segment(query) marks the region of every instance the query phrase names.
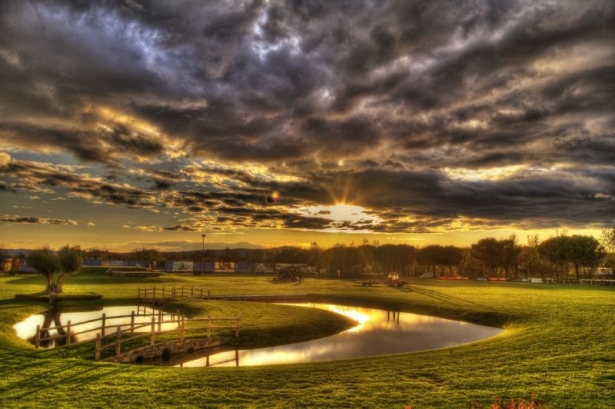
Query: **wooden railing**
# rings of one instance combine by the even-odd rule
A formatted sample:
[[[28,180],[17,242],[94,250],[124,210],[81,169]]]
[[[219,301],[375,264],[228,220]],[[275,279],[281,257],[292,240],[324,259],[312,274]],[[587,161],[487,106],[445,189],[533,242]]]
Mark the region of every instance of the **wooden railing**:
[[[186,334],[191,332],[196,333],[201,333],[206,332],[207,339],[211,338],[212,329],[235,329],[235,337],[239,337],[241,322],[240,317],[222,317],[214,318],[210,317],[204,318],[191,319],[190,323],[204,323],[204,325],[192,325],[187,329],[185,325],[186,320],[184,316],[178,316],[177,320],[165,322],[167,323],[178,323],[177,329],[165,331],[156,330],[157,324],[160,329],[160,323],[157,323],[153,316],[150,324],[142,324],[134,328],[139,328],[150,327],[150,331],[144,334],[128,336],[124,334],[134,333],[128,329],[122,329],[121,326],[117,326],[115,334],[115,340],[110,342],[106,345],[102,346],[102,337],[99,332],[96,337],[95,348],[95,360],[100,360],[101,352],[110,349],[115,348],[115,356],[121,355],[121,344],[127,342],[149,337],[149,346],[155,345],[157,335],[163,333],[167,336],[165,341],[169,341],[168,335],[179,334],[178,340],[182,341],[186,338]],[[234,321],[235,325],[212,325],[217,321]]]
[[[72,337],[94,332],[97,336],[73,344],[89,341],[95,338],[95,359],[100,360],[101,352],[110,349],[115,349],[115,356],[122,354],[122,345],[142,338],[149,338],[149,345],[154,346],[158,335],[165,334],[165,341],[169,341],[175,334],[177,340],[183,341],[187,337],[194,338],[196,334],[202,334],[210,339],[212,335],[212,330],[225,329],[234,329],[235,337],[239,337],[241,322],[240,317],[216,317],[196,318],[190,320],[191,325],[186,327],[186,317],[179,314],[165,314],[162,310],[152,313],[146,313],[144,308],[144,313],[132,311],[130,315],[107,316],[104,312],[101,317],[73,324],[69,319],[66,325],[49,326],[43,328],[37,325],[34,341],[36,349],[40,347],[41,342],[61,339],[65,339],[65,345],[71,345]],[[77,331],[75,329],[94,322],[101,322],[100,326]],[[130,318],[130,323],[114,324],[108,324],[111,320]],[[135,322],[135,317],[151,317],[151,321],[141,323]],[[176,324],[176,329],[163,330],[162,325]],[[217,323],[231,320],[232,324],[221,325]],[[57,335],[45,336],[41,334],[48,334],[52,331],[56,331]],[[102,345],[103,338],[107,340],[106,345]],[[146,327],[149,330],[143,331]]]
[[[130,315],[108,316],[104,312],[101,317],[73,324],[69,319],[66,325],[59,325],[44,327],[37,325],[34,340],[35,347],[39,349],[41,342],[65,339],[65,345],[71,345],[73,337],[90,333],[100,331],[103,337],[106,335],[107,329],[117,327],[118,324],[108,325],[108,321],[116,319],[130,318],[130,324],[122,324],[118,326],[126,326],[128,331],[133,332],[137,329],[141,328],[144,324],[135,324],[135,317],[146,317],[151,316],[153,320],[156,316],[158,317],[157,324],[160,331],[163,322],[174,322],[175,315],[170,315],[170,320],[165,321],[163,317],[168,316],[161,310],[151,313],[141,312],[140,309],[136,312],[132,310]],[[98,327],[77,331],[75,329],[81,326],[100,321],[101,325]],[[52,331],[57,331],[56,335],[47,335]],[[80,341],[82,342],[87,341],[94,337]]]
[[[581,279],[580,282],[582,284],[596,285],[603,286],[615,286],[615,280],[613,279]]]
[[[152,300],[174,300],[180,298],[203,298],[206,296],[208,299],[211,295],[210,289],[206,292],[201,288],[189,287],[185,287],[174,287],[170,288],[162,287],[142,288],[138,288],[138,299],[145,301]]]

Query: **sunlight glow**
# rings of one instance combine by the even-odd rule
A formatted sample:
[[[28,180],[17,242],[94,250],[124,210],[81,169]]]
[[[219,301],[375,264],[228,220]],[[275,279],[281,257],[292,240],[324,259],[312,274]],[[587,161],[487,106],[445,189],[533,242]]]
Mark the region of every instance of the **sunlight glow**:
[[[482,181],[486,180],[491,181],[496,181],[506,179],[527,168],[523,165],[512,165],[514,166],[497,167],[482,169],[447,168],[443,169],[444,173],[453,180],[476,181]]]
[[[320,205],[300,207],[296,212],[304,216],[317,217],[331,221],[330,227],[324,230],[331,232],[353,232],[353,228],[347,224],[354,224],[363,226],[359,231],[364,232],[371,232],[365,226],[374,226],[384,222],[381,218],[370,213],[370,210],[360,206],[342,203],[338,203],[334,205]]]

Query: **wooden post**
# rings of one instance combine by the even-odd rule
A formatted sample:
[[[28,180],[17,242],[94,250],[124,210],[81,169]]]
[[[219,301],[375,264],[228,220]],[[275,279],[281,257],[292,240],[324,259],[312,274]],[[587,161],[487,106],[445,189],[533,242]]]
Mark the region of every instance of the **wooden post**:
[[[211,337],[211,318],[208,314],[207,321],[207,339],[209,340]]]
[[[106,313],[103,313],[102,316],[102,335],[104,338],[105,334],[106,320]]]
[[[66,335],[66,345],[70,345],[71,341],[70,335],[71,331],[71,320],[68,320],[67,324]]]
[[[132,312],[131,310],[131,321],[130,332],[133,333],[134,331],[135,315],[134,309]]]
[[[240,323],[240,318],[238,315],[236,323],[236,333],[235,335],[237,339],[239,337]]]
[[[184,340],[185,322],[185,318],[186,317],[182,316],[180,318],[180,340],[182,341]]]
[[[119,356],[121,352],[121,327],[119,324],[117,327],[116,336],[117,334],[116,341],[116,356]]]
[[[156,296],[156,288],[154,285],[153,290],[153,299],[155,302]]]
[[[153,346],[155,342],[155,318],[156,317],[152,316],[151,321],[151,333],[150,342],[150,346]]]
[[[38,325],[36,326],[35,341],[35,347],[38,348],[39,348],[40,344],[40,325]]]
[[[158,317],[158,331],[161,332],[162,330],[162,310],[159,310]]]
[[[235,357],[236,365],[238,368],[239,364],[239,354],[237,348],[235,351]]]
[[[96,336],[95,355],[95,359],[96,361],[100,360],[101,346],[101,334],[97,332]]]

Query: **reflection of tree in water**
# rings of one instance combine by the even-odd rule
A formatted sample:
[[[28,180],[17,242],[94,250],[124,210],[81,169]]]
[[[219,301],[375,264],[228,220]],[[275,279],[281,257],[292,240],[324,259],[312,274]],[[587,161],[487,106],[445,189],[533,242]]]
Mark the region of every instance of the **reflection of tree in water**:
[[[45,348],[52,348],[58,346],[63,346],[68,344],[68,338],[66,328],[61,321],[61,311],[55,309],[46,311],[42,314],[44,318],[43,324],[41,325],[39,346]],[[77,336],[70,334],[70,344],[77,342]],[[31,344],[35,345],[36,333],[35,335],[27,339]]]

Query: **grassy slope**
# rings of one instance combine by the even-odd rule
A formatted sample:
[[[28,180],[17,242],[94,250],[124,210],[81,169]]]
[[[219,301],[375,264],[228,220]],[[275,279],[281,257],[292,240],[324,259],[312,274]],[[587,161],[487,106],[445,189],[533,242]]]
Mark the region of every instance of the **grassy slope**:
[[[503,326],[507,331],[494,339],[436,351],[324,363],[241,368],[190,368],[176,369],[96,363],[80,359],[63,359],[47,351],[35,350],[14,336],[10,325],[45,306],[12,301],[13,294],[41,291],[41,277],[0,277],[0,374],[0,407],[40,407],[42,402],[60,407],[95,407],[107,404],[113,407],[171,406],[176,407],[378,407],[449,408],[466,407],[472,398],[487,404],[496,396],[528,398],[533,391],[552,408],[609,408],[615,401],[615,291],[611,289],[545,285],[417,281],[408,290],[382,287],[361,287],[351,282],[307,279],[303,284],[271,284],[266,277],[164,277],[139,279],[105,277],[89,269],[67,281],[67,291],[105,293],[105,302],[129,302],[139,286],[165,285],[169,286],[194,285],[211,290],[212,294],[309,293],[361,304],[379,304],[386,307]],[[262,342],[282,334],[303,338],[300,328],[311,324],[310,317],[297,314],[279,316],[269,305],[244,303],[216,303],[206,307],[241,311],[245,325],[263,327],[263,339],[256,336],[243,342]]]

